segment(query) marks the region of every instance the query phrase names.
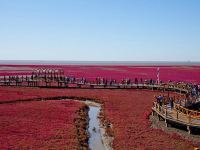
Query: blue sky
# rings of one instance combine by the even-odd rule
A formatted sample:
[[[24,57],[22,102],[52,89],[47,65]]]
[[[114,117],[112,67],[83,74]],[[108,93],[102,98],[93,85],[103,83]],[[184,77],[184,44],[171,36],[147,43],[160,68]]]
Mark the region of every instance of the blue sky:
[[[199,61],[200,55],[200,0],[0,0],[0,60],[79,60],[112,61]]]

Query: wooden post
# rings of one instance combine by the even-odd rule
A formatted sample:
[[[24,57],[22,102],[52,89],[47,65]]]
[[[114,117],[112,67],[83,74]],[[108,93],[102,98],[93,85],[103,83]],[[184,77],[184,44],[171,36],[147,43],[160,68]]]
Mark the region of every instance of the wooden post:
[[[3,80],[2,82],[4,86],[5,84],[5,75]]]
[[[188,134],[191,134],[191,131],[190,126],[187,126]]]
[[[177,112],[176,110],[177,114],[176,117],[177,115],[177,121],[178,119],[178,110]]]
[[[166,127],[168,127],[167,118],[167,107],[165,110],[165,123]]]
[[[165,119],[165,126],[168,127],[167,119]]]
[[[152,109],[152,116],[154,116],[154,111]]]

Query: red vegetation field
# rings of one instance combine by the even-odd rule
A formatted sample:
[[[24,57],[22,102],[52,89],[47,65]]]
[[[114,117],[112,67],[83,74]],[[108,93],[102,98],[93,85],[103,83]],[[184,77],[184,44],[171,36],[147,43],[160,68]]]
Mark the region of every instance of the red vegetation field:
[[[164,149],[191,149],[193,144],[184,140],[180,137],[175,134],[168,134],[160,130],[150,128],[150,123],[148,119],[148,116],[151,111],[152,102],[154,101],[154,94],[160,94],[151,91],[131,90],[91,90],[69,89],[62,90],[58,89],[39,89],[19,88],[21,93],[20,97],[26,96],[30,91],[33,95],[37,93],[37,97],[62,96],[72,96],[92,98],[96,99],[103,103],[104,103],[104,108],[106,119],[110,121],[113,125],[114,137],[114,148],[122,150],[131,149],[160,149],[161,147]],[[7,98],[10,99],[9,96],[8,94]],[[18,99],[18,96],[15,97]]]
[[[78,145],[78,141],[76,133],[76,128],[74,124],[74,120],[77,116],[76,111],[79,110],[82,104],[78,102],[64,101],[39,101],[37,102],[29,102],[9,104],[1,104],[0,107],[0,149],[61,149],[67,149],[71,150],[73,149],[77,149]]]
[[[160,94],[157,92],[142,90],[119,90],[71,89],[50,89],[28,88],[0,87],[0,103],[19,100],[23,100],[33,98],[64,96],[71,96],[92,98],[96,99],[100,102],[102,102],[106,120],[110,121],[113,125],[114,139],[113,143],[114,149],[120,150],[139,149],[179,149],[184,150],[193,149],[193,143],[186,141],[179,136],[173,133],[169,134],[157,129],[153,129],[150,127],[151,123],[148,119],[154,99],[154,95]],[[24,141],[25,138],[29,139],[29,134],[23,134],[26,136],[23,136],[15,132],[22,129],[28,133],[33,131],[27,129],[31,124],[25,125],[28,127],[19,126],[11,121],[21,119],[23,125],[23,113],[28,107],[30,111],[26,116],[30,116],[30,123],[36,126],[42,135],[36,138],[30,137],[31,144],[44,142],[44,148],[50,148],[47,146],[51,146],[51,140],[41,141],[40,137],[45,137],[46,129],[41,127],[47,122],[51,115],[59,114],[60,115],[58,123],[58,127],[63,128],[63,132],[67,132],[66,139],[76,139],[74,132],[73,121],[71,126],[65,126],[62,122],[66,122],[65,117],[69,110],[64,111],[63,104],[55,101],[48,102],[26,102],[21,104],[0,104],[0,135],[6,137],[0,139],[1,145],[6,146],[7,139],[19,139],[19,141],[11,141],[17,146],[24,146],[25,149],[27,145]],[[84,77],[92,79],[98,76],[101,77],[105,77],[114,79],[131,78],[156,78],[156,71],[157,67],[150,67],[112,66],[59,66],[60,68],[64,68],[66,75],[73,75],[77,77]],[[169,80],[193,82],[200,82],[199,73],[200,75],[200,67],[193,67],[184,66],[180,67],[160,67],[160,76],[161,80],[165,81]],[[41,125],[36,125],[35,121],[37,118],[47,118],[43,120],[41,119]],[[55,104],[55,112],[47,110],[51,108],[52,104]],[[76,104],[77,106],[70,112],[72,113],[80,107],[80,104]],[[33,113],[34,111],[41,104],[39,113]],[[13,112],[18,112],[15,118],[12,114],[9,116],[10,111]],[[7,126],[7,124],[1,123],[5,120],[12,125]],[[9,74],[9,72],[2,71],[1,74]],[[55,145],[59,147],[59,143],[63,144],[61,140]],[[70,144],[64,143],[65,146],[73,146]],[[67,134],[70,129],[72,136]],[[33,68],[42,67],[35,66],[28,66]],[[74,116],[72,114],[71,119],[73,120]],[[75,144],[77,140],[72,140]],[[57,128],[56,124],[54,124],[55,129]],[[60,114],[63,110],[64,114]],[[73,149],[76,147],[68,147]],[[68,119],[67,124],[70,122]],[[65,143],[70,141],[66,140]]]
[[[31,73],[31,69],[42,68],[60,68],[64,69],[66,75],[69,75],[77,77],[86,77],[92,80],[96,78],[97,77],[104,77],[110,79],[110,78],[115,79],[130,78],[134,79],[135,77],[140,78],[148,79],[153,78],[151,79],[156,79],[157,70],[157,66],[154,67],[150,66],[78,66],[72,65],[66,66],[68,65],[58,66],[47,66],[25,65],[21,66],[13,65],[0,65],[0,75],[18,74],[22,74],[24,75],[28,73],[30,74]],[[199,79],[200,70],[200,66],[160,66],[160,79],[164,81],[172,80],[175,81],[179,81],[196,82],[200,83],[200,77]]]

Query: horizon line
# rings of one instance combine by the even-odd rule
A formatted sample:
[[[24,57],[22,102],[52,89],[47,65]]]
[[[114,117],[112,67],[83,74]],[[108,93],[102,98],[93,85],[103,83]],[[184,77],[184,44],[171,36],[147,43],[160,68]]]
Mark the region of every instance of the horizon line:
[[[174,66],[178,65],[178,66],[180,65],[184,66],[182,65],[192,66],[190,65],[198,66],[200,65],[200,61],[93,61],[89,60],[87,61],[67,60],[0,60],[0,64],[3,65],[127,65],[132,66],[130,65],[137,66],[152,66],[156,65],[163,66],[172,65]]]

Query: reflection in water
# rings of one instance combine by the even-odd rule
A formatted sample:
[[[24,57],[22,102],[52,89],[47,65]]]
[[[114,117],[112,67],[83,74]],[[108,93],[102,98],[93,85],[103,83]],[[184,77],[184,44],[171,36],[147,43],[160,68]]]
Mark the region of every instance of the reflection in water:
[[[98,117],[98,115],[100,111],[100,107],[94,106],[89,106],[90,110],[89,108],[89,128],[88,130],[90,135],[89,142],[89,148],[92,150],[105,150],[105,148],[103,144],[101,135],[100,130],[100,123]]]

